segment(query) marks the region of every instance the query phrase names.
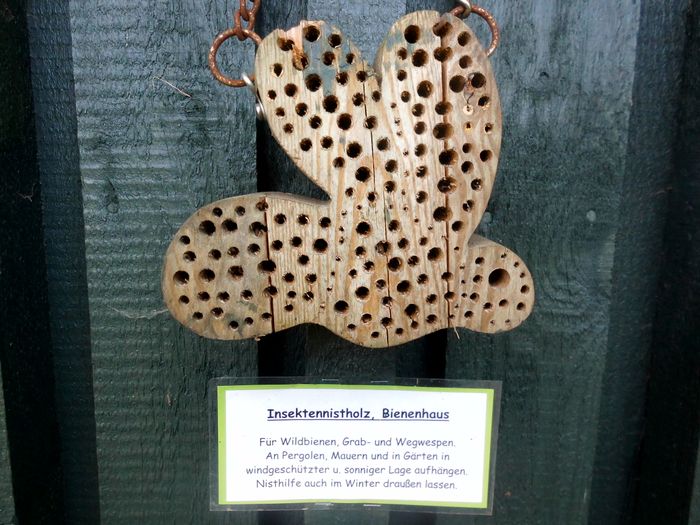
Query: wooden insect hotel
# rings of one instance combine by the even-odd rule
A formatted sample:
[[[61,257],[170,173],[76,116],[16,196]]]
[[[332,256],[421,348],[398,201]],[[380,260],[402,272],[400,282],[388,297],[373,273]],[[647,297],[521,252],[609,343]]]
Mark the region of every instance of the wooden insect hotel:
[[[424,10],[406,16],[393,24],[371,68],[346,36],[323,22],[306,22],[288,31],[276,30],[259,45],[255,66],[257,91],[273,135],[295,164],[330,196],[325,202],[282,193],[264,193],[226,198],[200,209],[179,229],[166,254],[162,285],[167,306],[177,320],[201,336],[218,339],[237,339],[259,337],[303,323],[317,323],[348,340],[370,348],[399,345],[440,329],[458,327],[490,333],[516,328],[531,312],[534,300],[534,284],[525,263],[510,249],[473,234],[486,208],[494,182],[501,145],[502,115],[496,82],[487,55],[468,25],[453,15]]]

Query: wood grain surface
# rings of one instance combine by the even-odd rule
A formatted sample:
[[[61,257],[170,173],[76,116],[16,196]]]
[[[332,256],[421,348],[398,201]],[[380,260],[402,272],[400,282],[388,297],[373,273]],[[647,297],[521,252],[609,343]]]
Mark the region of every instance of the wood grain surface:
[[[255,115],[246,93],[234,94],[213,82],[205,61],[211,39],[232,16],[224,2],[199,1],[174,4],[76,0],[70,3],[81,178],[83,187],[87,273],[89,293],[101,518],[103,523],[248,523],[255,518],[247,514],[209,514],[207,380],[219,376],[251,376],[257,373],[254,343],[214,343],[194,336],[169,319],[160,294],[162,255],[178,225],[197,208],[223,196],[255,190]],[[252,48],[228,48],[222,67],[232,67],[239,61],[252,59]]]

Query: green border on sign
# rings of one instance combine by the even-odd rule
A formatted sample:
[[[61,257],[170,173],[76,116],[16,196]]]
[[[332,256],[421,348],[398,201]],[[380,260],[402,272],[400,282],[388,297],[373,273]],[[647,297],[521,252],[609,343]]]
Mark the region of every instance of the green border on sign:
[[[495,388],[430,387],[391,385],[352,385],[330,384],[249,384],[247,385],[221,385],[217,386],[218,460],[218,505],[273,505],[317,503],[391,505],[424,506],[481,509],[488,509],[488,504],[491,458]],[[226,471],[226,424],[225,396],[227,391],[246,390],[282,390],[284,389],[324,389],[347,390],[391,390],[414,391],[436,391],[446,393],[484,393],[487,397],[485,447],[483,473],[483,492],[481,501],[475,503],[402,500],[345,500],[341,499],[325,500],[293,500],[229,501],[225,499],[227,486]]]

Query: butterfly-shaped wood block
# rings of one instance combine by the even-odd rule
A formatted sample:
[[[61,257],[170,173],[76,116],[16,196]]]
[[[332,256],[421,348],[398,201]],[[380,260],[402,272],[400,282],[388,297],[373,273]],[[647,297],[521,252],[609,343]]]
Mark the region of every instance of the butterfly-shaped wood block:
[[[393,24],[371,68],[346,36],[323,22],[306,22],[288,31],[277,30],[264,39],[257,52],[255,70],[258,91],[273,135],[295,164],[328,194],[330,201],[319,201],[282,193],[263,193],[227,198],[200,209],[181,227],[167,252],[162,283],[165,300],[174,317],[197,334],[214,339],[238,339],[258,337],[303,323],[318,323],[351,342],[370,347],[385,347],[404,343],[440,329],[456,327],[491,333],[515,328],[532,312],[535,286],[526,265],[513,251],[473,233],[486,208],[495,177],[501,144],[501,106],[490,62],[474,34],[460,18],[426,10],[406,16]]]

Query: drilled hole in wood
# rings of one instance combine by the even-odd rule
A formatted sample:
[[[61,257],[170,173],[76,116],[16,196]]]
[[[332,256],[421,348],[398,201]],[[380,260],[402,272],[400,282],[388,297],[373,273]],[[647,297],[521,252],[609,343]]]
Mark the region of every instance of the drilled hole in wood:
[[[396,186],[395,182],[391,181],[389,181],[385,183],[384,187],[386,192],[390,193],[395,191],[396,187]]]
[[[214,234],[216,230],[216,228],[213,222],[208,220],[205,220],[200,223],[199,227],[199,231],[204,234],[210,236]]]
[[[472,64],[472,60],[470,56],[466,55],[463,55],[459,60],[459,64],[462,69],[468,69]]]
[[[450,177],[446,177],[441,179],[438,183],[438,190],[442,193],[448,194],[454,192],[457,188],[457,182],[454,178]]]
[[[475,275],[472,280],[474,283],[478,283],[477,284],[482,282],[483,278],[481,275]]]
[[[241,298],[244,300],[249,301],[253,298],[253,294],[252,291],[248,290],[243,290],[241,293]]]
[[[457,152],[453,149],[449,149],[441,152],[438,157],[440,164],[447,166],[448,165],[452,165],[456,163],[458,156]]]
[[[448,114],[452,111],[453,105],[449,102],[440,102],[435,105],[435,109],[436,113],[440,115],[444,115]]]
[[[362,300],[366,300],[369,296],[369,289],[363,286],[362,287],[358,287],[355,292],[356,297],[357,297]]]
[[[306,138],[300,141],[300,148],[304,151],[306,152],[310,150],[312,146],[312,143],[310,139]]]
[[[336,76],[336,82],[340,85],[346,85],[349,79],[349,75],[345,72],[339,72]]]
[[[331,219],[327,217],[322,217],[319,221],[319,226],[320,224],[321,228],[328,228],[331,224]]]
[[[180,236],[179,241],[181,244],[185,245],[189,245],[191,241],[189,237],[186,235],[182,235],[184,236]]]
[[[363,221],[359,223],[356,227],[356,232],[361,235],[365,236],[370,234],[371,232],[371,227],[369,223]]]
[[[288,134],[289,134],[293,133],[294,129],[293,125],[290,123],[288,123],[283,126],[283,131]]]
[[[416,175],[418,178],[422,178],[426,176],[428,172],[427,166],[419,166],[416,170]]]
[[[258,271],[261,273],[265,274],[269,274],[273,273],[276,269],[276,265],[273,261],[269,260],[263,260],[265,261],[261,261],[258,265]]]
[[[370,203],[373,203],[376,199],[376,193],[374,192],[370,192],[369,194],[368,192],[367,198]]]
[[[376,117],[372,116],[371,116],[367,118],[366,118],[364,123],[364,127],[368,129],[374,129],[375,126],[376,128],[377,121]]]
[[[366,313],[361,316],[361,321],[366,324],[370,323],[372,319],[372,318],[371,314],[367,313]]]
[[[189,297],[183,295],[179,297],[179,302],[183,304],[189,304],[190,300]]]
[[[274,220],[277,224],[281,225],[285,223],[287,219],[285,215],[280,213],[275,215]]]
[[[406,103],[410,101],[410,93],[407,91],[403,91],[400,96],[402,102]]]
[[[413,255],[414,256],[410,256],[407,261],[408,265],[413,267],[418,265],[420,261],[420,260],[417,256]]]
[[[417,117],[419,117],[423,115],[425,110],[425,106],[420,103],[418,103],[412,106],[412,114]]]
[[[295,110],[297,114],[297,115],[302,116],[302,117],[306,115],[308,111],[308,107],[305,103],[300,103],[295,106]]]
[[[363,166],[363,167],[358,168],[355,174],[355,178],[360,182],[364,182],[368,181],[371,176],[371,172],[368,168]]]
[[[277,96],[277,95],[276,91],[272,90],[269,90],[267,94],[268,98],[271,100],[275,100]]]
[[[312,116],[309,120],[309,123],[312,129],[318,129],[322,124],[322,120],[318,115],[314,115],[316,116]]]
[[[314,25],[309,25],[304,28],[304,37],[307,41],[311,42],[315,42],[320,36],[320,31],[318,27]]]
[[[283,242],[280,240],[276,240],[271,243],[273,250],[278,251],[282,249],[283,247]]]
[[[433,131],[433,135],[436,139],[441,140],[446,140],[453,136],[453,128],[451,124],[447,123],[439,123],[435,125]]]
[[[388,230],[394,232],[399,230],[400,229],[400,225],[399,221],[395,220],[393,220],[389,222],[388,226]],[[399,242],[399,247],[401,247],[400,244]]]
[[[415,147],[414,153],[417,157],[421,157],[425,155],[427,151],[427,148],[425,144],[420,144]]]
[[[358,247],[357,247],[355,251],[355,255],[358,257],[364,257],[366,254],[366,250],[364,247],[360,246]]]
[[[525,294],[529,293],[530,289],[529,286],[525,285],[524,284],[521,288],[521,293]]]
[[[241,206],[237,206],[235,209],[235,213],[239,216],[243,216],[246,214],[246,210],[245,207]]]
[[[210,297],[210,295],[206,292],[199,292],[197,295],[198,299],[201,301],[205,302],[209,301]]]
[[[293,247],[297,248],[301,246],[303,242],[300,236],[295,236],[291,239],[290,243]]]
[[[328,242],[323,239],[316,239],[313,244],[313,248],[316,252],[320,253],[324,253],[327,250],[328,246]]]
[[[323,107],[327,112],[332,113],[336,111],[339,103],[338,98],[332,95],[328,95],[323,100]]]
[[[195,253],[191,251],[188,251],[183,254],[183,258],[185,261],[192,262],[196,260],[196,255]]]
[[[352,126],[352,116],[346,113],[344,113],[339,116],[337,121],[338,125],[339,128],[343,130],[347,130],[351,128]]]
[[[364,103],[365,99],[364,95],[361,93],[355,93],[352,98],[353,105],[356,106],[360,106]]]
[[[290,83],[285,85],[284,90],[286,95],[290,97],[294,97],[297,93],[298,89],[296,85]]]
[[[375,266],[373,262],[372,261],[368,261],[363,264],[363,268],[366,272],[371,273],[374,269]]]
[[[459,44],[459,45],[464,46],[468,44],[471,38],[468,32],[464,31],[459,34],[457,40]]]
[[[421,33],[420,28],[416,25],[409,25],[404,31],[404,38],[408,43],[413,44],[417,42],[420,38]]]
[[[356,158],[360,156],[362,152],[362,146],[357,142],[353,142],[349,143],[346,149],[347,155],[351,158]]]
[[[435,314],[431,314],[426,318],[426,322],[429,324],[434,324],[436,323],[438,319],[436,315]]]
[[[257,255],[260,251],[260,246],[256,244],[250,244],[247,249],[250,254],[253,255]]]
[[[356,58],[356,57],[353,52],[346,55],[346,62],[349,64],[353,64]]]
[[[449,281],[453,280],[454,279],[454,275],[450,272],[443,272],[441,276],[442,280]]]
[[[313,92],[318,91],[323,83],[320,76],[314,73],[305,78],[304,81],[308,90]]]
[[[436,261],[441,259],[443,255],[443,252],[441,248],[437,247],[432,247],[429,251],[427,256],[429,261]]]
[[[464,316],[466,319],[470,319],[473,318],[473,314],[474,315],[472,311],[466,311]]]
[[[187,272],[183,271],[179,271],[174,274],[173,279],[176,284],[180,285],[184,285],[188,283],[190,278],[189,274]]]
[[[416,200],[419,203],[424,203],[427,199],[427,193],[423,191],[420,191],[417,193]]]
[[[254,324],[254,320],[250,317],[246,317],[244,320],[244,323],[249,326]]]
[[[332,52],[325,52],[323,55],[323,61],[324,65],[329,66],[333,65],[335,61],[335,54]]]
[[[233,279],[238,280],[242,278],[244,274],[243,268],[240,266],[231,266],[228,271],[229,276]]]
[[[446,207],[439,207],[434,210],[433,217],[436,221],[441,222],[449,220],[451,218],[452,214],[450,209]]]
[[[404,60],[407,58],[408,54],[406,48],[399,48],[397,51],[397,56],[400,58],[398,59]]]
[[[388,317],[385,317],[381,319],[381,323],[384,328],[387,328],[393,325],[393,321],[392,319]],[[377,336],[379,335],[378,333]]]
[[[483,88],[486,84],[486,77],[481,73],[477,72],[470,75],[470,82],[471,86],[478,89]]]
[[[227,254],[232,257],[237,257],[239,253],[239,249],[236,247],[229,247],[228,251],[227,249]]]
[[[455,93],[459,93],[463,91],[466,85],[467,81],[465,77],[461,75],[455,75],[450,79],[449,84],[450,89]]]
[[[195,312],[192,317],[196,320],[202,320],[203,318],[203,314],[200,312]]]
[[[259,237],[263,236],[268,231],[266,226],[260,222],[256,221],[252,223],[251,224],[249,228],[251,233],[256,236]]]
[[[525,310],[525,304],[521,302],[522,303],[518,303],[516,307],[518,311],[522,311]]]
[[[453,223],[451,227],[453,231],[458,232],[462,230],[464,225],[465,224],[461,221],[457,221]]]
[[[337,168],[341,168],[344,167],[345,163],[345,162],[344,158],[340,157],[336,157],[333,161],[333,167]]]
[[[328,42],[331,47],[335,48],[340,47],[342,43],[342,39],[341,35],[334,33],[328,37]]]
[[[433,90],[433,86],[431,82],[426,80],[419,83],[417,88],[417,92],[421,97],[426,98],[430,96]]]
[[[289,39],[286,39],[281,37],[277,39],[277,43],[278,47],[283,51],[290,51],[293,47],[293,41]]]
[[[378,254],[383,255],[387,254],[390,251],[391,247],[390,243],[386,241],[380,241],[375,245],[375,249]]]
[[[275,112],[276,116],[280,117],[281,118],[285,116],[286,114],[285,109],[281,107],[278,107]]]
[[[486,162],[490,160],[492,157],[492,152],[489,150],[485,150],[480,153],[480,158],[482,162]]]
[[[411,284],[408,280],[403,280],[398,283],[397,288],[398,293],[407,294],[410,292],[411,288]]]
[[[450,59],[452,55],[452,49],[449,47],[439,47],[434,50],[433,54],[435,59],[440,62],[444,62]]]
[[[414,132],[419,135],[423,134],[426,130],[427,128],[426,123],[421,121],[417,123],[414,127]]]
[[[300,214],[297,218],[297,223],[300,225],[304,226],[309,224],[309,218],[308,216],[304,214]]]
[[[400,81],[402,81],[406,79],[407,75],[406,71],[402,69],[397,72],[397,79]]]
[[[422,49],[419,49],[413,52],[412,59],[412,64],[416,67],[421,67],[425,65],[428,60],[428,55],[426,51]]]
[[[283,276],[283,280],[287,283],[293,283],[295,279],[295,276],[291,273],[287,273]]]
[[[364,71],[358,71],[356,75],[357,80],[360,82],[365,82],[367,78],[367,73]]]
[[[387,265],[390,271],[396,272],[400,270],[403,264],[402,259],[397,257],[394,257],[389,260]]]
[[[478,101],[478,105],[483,108],[487,108],[490,104],[490,97],[486,96],[482,96],[484,97],[480,97]]]

